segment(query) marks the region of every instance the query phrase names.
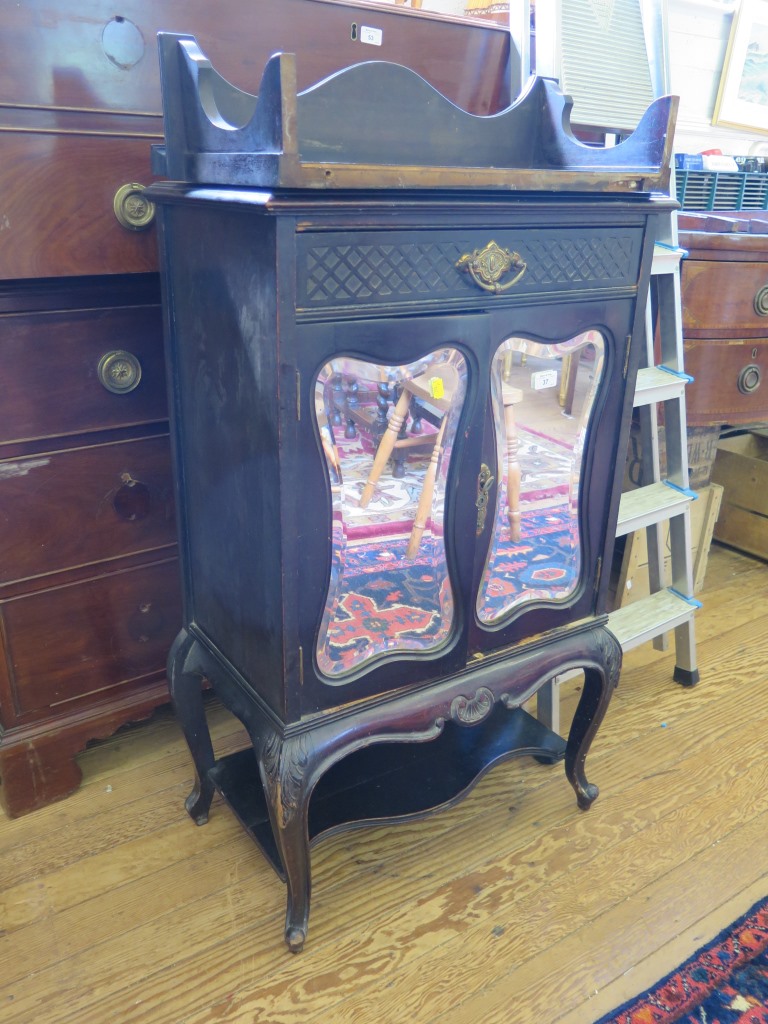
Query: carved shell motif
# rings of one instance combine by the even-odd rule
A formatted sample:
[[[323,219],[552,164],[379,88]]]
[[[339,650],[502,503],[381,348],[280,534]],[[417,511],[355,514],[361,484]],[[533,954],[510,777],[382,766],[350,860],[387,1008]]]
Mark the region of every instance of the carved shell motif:
[[[468,698],[462,695],[456,697],[452,702],[450,710],[451,718],[461,724],[470,726],[478,724],[490,714],[494,704],[494,697],[492,692],[484,687],[480,687],[472,698]]]

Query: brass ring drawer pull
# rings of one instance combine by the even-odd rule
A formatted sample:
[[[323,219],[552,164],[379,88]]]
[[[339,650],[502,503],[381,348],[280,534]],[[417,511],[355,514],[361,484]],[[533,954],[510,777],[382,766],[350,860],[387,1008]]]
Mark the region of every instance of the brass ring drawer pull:
[[[146,229],[152,224],[155,214],[155,204],[144,196],[145,186],[138,183],[128,183],[120,187],[115,194],[113,202],[114,213],[118,221],[124,228],[134,231],[141,231]]]
[[[473,280],[481,289],[494,293],[501,293],[511,288],[521,279],[527,268],[519,253],[501,247],[494,241],[490,241],[484,248],[462,255],[456,263],[457,268],[467,271]],[[500,279],[510,271],[518,271],[511,280],[501,285]]]
[[[759,289],[755,296],[753,305],[757,315],[762,316],[768,316],[768,284]]]
[[[122,350],[114,350],[104,354],[100,359],[97,370],[98,379],[104,388],[115,394],[125,394],[134,390],[140,382],[142,373],[141,365],[136,356],[129,352]]]
[[[761,380],[761,374],[760,367],[754,364],[750,364],[742,369],[739,375],[737,383],[738,389],[742,394],[749,394],[754,392],[759,388]]]

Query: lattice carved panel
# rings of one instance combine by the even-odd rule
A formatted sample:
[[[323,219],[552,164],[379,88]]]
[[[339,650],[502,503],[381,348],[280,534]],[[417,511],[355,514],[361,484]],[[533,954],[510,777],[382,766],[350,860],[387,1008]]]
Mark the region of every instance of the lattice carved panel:
[[[460,256],[480,243],[474,239],[460,239],[452,242],[313,245],[306,247],[305,270],[299,289],[299,305],[305,308],[381,302],[426,300],[474,293],[471,281],[456,268]],[[527,265],[525,276],[515,290],[516,294],[580,284],[589,287],[612,286],[634,278],[638,253],[635,236],[606,234],[596,237],[594,232],[584,236],[537,236],[531,233],[524,240],[508,239],[500,232],[497,242],[515,247]]]

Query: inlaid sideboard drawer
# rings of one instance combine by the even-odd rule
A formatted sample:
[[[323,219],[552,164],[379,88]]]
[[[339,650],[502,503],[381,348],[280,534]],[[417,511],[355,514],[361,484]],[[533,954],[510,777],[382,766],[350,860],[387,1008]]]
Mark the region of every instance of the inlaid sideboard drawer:
[[[82,582],[46,590],[0,603],[5,651],[0,673],[5,671],[17,714],[21,717],[90,696],[102,699],[121,685],[163,675],[168,652],[181,621],[178,564],[176,558]]]
[[[150,306],[12,315],[0,317],[0,356],[3,368],[3,397],[0,403],[0,443],[91,432],[97,430],[163,421],[167,416],[161,318],[158,306]]]
[[[768,338],[735,339],[731,338],[707,338],[703,339],[686,339],[684,347],[685,369],[695,379],[686,390],[687,420],[692,427],[728,423],[754,423],[768,420]]]
[[[128,184],[151,185],[150,160],[150,139],[77,133],[69,134],[6,131],[2,132],[2,161],[0,165],[0,193],[4,198],[0,215],[0,278],[12,279],[145,272],[157,269],[155,228],[150,221],[140,229],[121,225],[115,213],[115,198],[121,188]],[[151,211],[129,207],[134,192],[127,195],[128,213],[146,219]]]
[[[550,229],[493,227],[480,231],[451,228],[421,232],[417,238],[409,231],[308,231],[297,234],[297,307],[300,318],[333,310],[388,307],[400,302],[410,310],[448,304],[463,308],[487,305],[491,295],[495,303],[541,295],[548,300],[565,297],[575,290],[599,292],[634,287],[641,254],[642,232],[626,225],[620,228],[608,227]]]
[[[756,338],[768,334],[768,262],[727,261],[708,261],[689,258],[682,263],[683,325],[686,338],[721,336],[741,338]]]
[[[61,451],[43,452],[21,459],[0,461],[0,585],[113,558],[147,552],[176,544],[170,462],[169,438],[163,435]]]

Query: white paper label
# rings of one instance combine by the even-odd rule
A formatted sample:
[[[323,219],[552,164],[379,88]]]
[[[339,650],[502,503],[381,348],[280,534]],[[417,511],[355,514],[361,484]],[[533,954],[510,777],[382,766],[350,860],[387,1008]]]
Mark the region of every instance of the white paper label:
[[[556,387],[558,382],[558,375],[556,370],[543,370],[532,373],[531,378],[531,385],[534,390],[541,390]]]
[[[376,28],[361,26],[360,31],[360,42],[371,45],[382,46],[383,30]]]

